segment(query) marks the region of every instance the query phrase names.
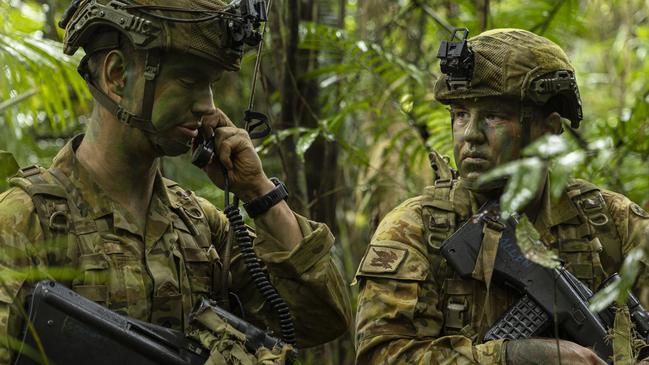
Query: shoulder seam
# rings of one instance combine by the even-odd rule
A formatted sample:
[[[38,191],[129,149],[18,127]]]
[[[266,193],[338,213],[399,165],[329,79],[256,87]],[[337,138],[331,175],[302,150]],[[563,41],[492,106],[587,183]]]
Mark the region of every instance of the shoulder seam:
[[[32,200],[28,193],[26,192],[22,189],[18,187],[12,187],[0,194],[0,204],[4,203],[12,194],[24,194],[28,199],[30,203],[30,211],[34,211],[34,205]]]

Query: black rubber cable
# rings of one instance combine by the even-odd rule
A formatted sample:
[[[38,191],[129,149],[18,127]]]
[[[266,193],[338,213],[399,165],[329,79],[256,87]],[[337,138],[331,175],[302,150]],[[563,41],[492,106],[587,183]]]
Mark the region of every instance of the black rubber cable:
[[[254,283],[264,299],[269,303],[272,309],[276,312],[280,325],[281,337],[285,342],[294,346],[296,345],[295,327],[292,315],[286,302],[280,295],[277,290],[271,283],[267,275],[262,268],[260,262],[255,253],[253,247],[253,241],[244,222],[239,210],[239,200],[236,194],[231,205],[226,206],[225,211],[230,227],[234,235],[234,239],[242,255],[246,268]],[[226,190],[226,197],[228,193]]]

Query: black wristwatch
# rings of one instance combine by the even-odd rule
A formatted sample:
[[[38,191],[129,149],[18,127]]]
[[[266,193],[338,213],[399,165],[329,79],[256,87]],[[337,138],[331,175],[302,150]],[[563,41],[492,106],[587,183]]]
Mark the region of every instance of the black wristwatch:
[[[282,200],[287,200],[289,195],[285,184],[275,177],[271,177],[270,179],[276,187],[268,193],[249,202],[243,205],[249,216],[254,219],[267,211]]]

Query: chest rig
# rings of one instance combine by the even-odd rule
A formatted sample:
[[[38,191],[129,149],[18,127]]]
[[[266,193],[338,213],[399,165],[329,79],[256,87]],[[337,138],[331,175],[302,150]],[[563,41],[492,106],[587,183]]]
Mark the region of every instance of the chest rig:
[[[43,231],[43,243],[35,245],[47,262],[38,262],[39,266],[72,268],[73,274],[63,278],[53,278],[64,283],[80,294],[117,312],[138,319],[180,330],[186,326],[193,303],[201,296],[213,296],[221,275],[221,263],[214,247],[211,243],[211,234],[206,216],[195,197],[172,181],[162,178],[170,200],[170,212],[166,218],[172,222],[155,242],[146,244],[114,227],[111,214],[97,218],[92,217],[90,207],[66,175],[54,167],[48,170],[35,166],[22,169],[10,180],[10,184],[23,190],[31,197]]]
[[[443,335],[459,334],[476,339],[482,337],[482,333],[490,324],[482,321],[483,309],[487,300],[491,302],[496,318],[511,306],[517,298],[514,292],[496,285],[491,285],[490,298],[485,298],[484,284],[476,280],[461,279],[446,262],[439,252],[444,241],[465,221],[471,216],[472,209],[467,189],[458,188],[458,180],[446,170],[439,167],[444,163],[439,156],[431,155],[431,162],[436,173],[434,185],[426,188],[424,194],[425,198],[422,204],[422,219],[427,246],[431,276],[441,299],[437,307],[444,315]],[[567,269],[594,291],[610,275],[617,271],[622,261],[622,247],[620,238],[600,190],[593,184],[580,180],[575,180],[566,188],[566,193],[577,211],[577,216],[548,228],[549,232],[541,238],[551,247],[556,248]]]

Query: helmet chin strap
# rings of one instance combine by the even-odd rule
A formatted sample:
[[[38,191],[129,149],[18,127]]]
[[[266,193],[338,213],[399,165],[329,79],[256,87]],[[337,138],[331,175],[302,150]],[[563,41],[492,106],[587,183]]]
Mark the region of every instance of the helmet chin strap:
[[[522,143],[521,147],[523,148],[527,146],[531,143],[531,124],[533,119],[534,113],[534,108],[526,104],[521,102],[520,105],[520,120],[522,135],[521,137]]]
[[[144,73],[145,82],[142,103],[142,112],[139,116],[126,110],[124,107],[113,100],[95,84],[89,72],[87,63],[89,56],[87,55],[83,58],[79,66],[78,71],[85,80],[94,99],[116,117],[119,122],[130,127],[136,128],[144,132],[152,143],[157,153],[163,153],[163,148],[156,138],[157,130],[151,121],[155,92],[156,78],[160,70],[160,51],[156,49],[146,51]]]

